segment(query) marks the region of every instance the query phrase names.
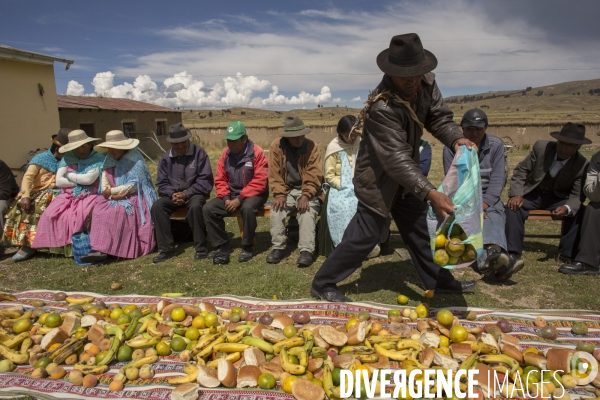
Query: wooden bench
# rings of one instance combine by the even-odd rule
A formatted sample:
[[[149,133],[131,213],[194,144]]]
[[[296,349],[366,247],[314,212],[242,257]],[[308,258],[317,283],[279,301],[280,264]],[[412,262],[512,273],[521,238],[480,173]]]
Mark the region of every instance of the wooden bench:
[[[262,207],[258,208],[257,217],[270,217],[271,203],[267,201]],[[243,237],[243,221],[241,213],[239,209],[233,213],[229,213],[227,217],[235,217],[237,220],[240,233],[240,237]],[[188,210],[187,208],[178,208],[171,216],[171,218],[176,219],[183,219],[187,216]],[[296,217],[298,211],[293,211],[287,216],[292,217]]]
[[[551,211],[545,210],[530,210],[527,220],[538,221],[561,221],[561,229],[562,227],[562,217],[556,216],[551,213]],[[548,234],[525,234],[526,237],[539,238],[560,238],[562,235]]]

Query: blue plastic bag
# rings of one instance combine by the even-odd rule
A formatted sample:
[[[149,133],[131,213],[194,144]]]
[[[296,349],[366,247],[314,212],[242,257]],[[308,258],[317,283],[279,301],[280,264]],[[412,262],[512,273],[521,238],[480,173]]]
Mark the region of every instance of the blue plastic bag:
[[[72,244],[72,249],[75,262],[78,266],[82,266],[93,265],[90,263],[85,263],[81,261],[81,257],[86,255],[92,251],[89,235],[86,231],[73,234],[71,238]]]

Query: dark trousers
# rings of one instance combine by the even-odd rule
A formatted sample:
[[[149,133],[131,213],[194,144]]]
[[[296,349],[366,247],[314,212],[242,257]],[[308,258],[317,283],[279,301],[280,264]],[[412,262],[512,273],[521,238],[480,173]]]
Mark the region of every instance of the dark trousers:
[[[585,213],[582,208],[578,213],[583,213],[583,221],[581,225],[580,237],[578,254],[576,255],[575,260],[589,265],[598,269],[600,262],[600,202],[590,202],[585,208]]]
[[[199,195],[194,195],[184,206],[178,206],[168,197],[160,197],[153,205],[151,211],[151,215],[154,225],[158,248],[159,252],[169,252],[174,250],[174,241],[171,229],[171,223],[170,216],[177,208],[188,207],[188,212],[186,220],[192,230],[194,242],[195,251],[205,251],[207,246],[206,237],[206,230],[202,210],[206,202],[205,196]]]
[[[225,202],[219,198],[213,198],[203,209],[204,219],[207,227],[208,235],[210,242],[213,247],[217,247],[229,242],[225,226],[224,218],[229,215],[225,207]],[[253,196],[242,200],[240,210],[243,222],[243,233],[242,246],[252,245],[255,235],[257,224],[257,214],[258,208],[264,205],[268,197],[268,192],[258,196]]]
[[[524,225],[530,210],[542,209],[543,210],[553,210],[566,204],[567,200],[558,197],[551,193],[545,193],[535,190],[523,196],[523,206],[516,211],[512,211],[507,206],[505,210],[506,220],[505,231],[507,242],[507,249],[509,253],[514,253],[521,254],[525,231]],[[563,218],[563,228],[561,232],[561,237],[559,245],[559,254],[569,258],[573,257],[575,253],[579,225],[573,216]]]
[[[387,218],[374,212],[359,202],[356,213],[346,229],[341,242],[329,256],[316,274],[312,284],[315,289],[322,292],[331,291],[336,288],[336,284],[346,278],[361,266],[362,262],[373,248],[380,240]],[[426,289],[435,289],[438,282],[443,285],[454,281],[454,277],[448,270],[436,265],[433,261],[426,221],[427,203],[419,200],[414,196],[409,194],[402,198],[397,198],[392,207],[391,214],[398,227],[404,242],[408,247],[413,263],[425,285]]]

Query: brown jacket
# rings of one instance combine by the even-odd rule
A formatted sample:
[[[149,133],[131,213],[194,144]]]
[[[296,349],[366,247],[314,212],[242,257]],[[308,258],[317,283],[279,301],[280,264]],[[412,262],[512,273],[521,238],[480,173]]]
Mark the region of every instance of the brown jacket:
[[[298,165],[299,173],[302,179],[302,194],[311,199],[316,196],[322,201],[325,199],[322,191],[323,175],[323,170],[321,154],[316,144],[312,140],[306,139],[306,152],[300,153],[298,160]],[[274,198],[287,195],[291,191],[286,182],[286,156],[285,151],[281,146],[281,140],[284,138],[276,138],[270,146],[269,155],[269,186]]]
[[[364,120],[364,128],[357,160],[353,182],[356,196],[361,203],[382,216],[387,216],[396,196],[412,193],[422,201],[434,187],[419,169],[419,150],[422,133],[420,126],[415,122],[407,108],[391,101],[378,100],[371,105]],[[423,78],[418,96],[416,116],[426,129],[446,146],[453,148],[454,143],[464,135],[453,119],[453,113],[445,103],[437,86],[434,73],[428,73]],[[383,90],[390,90],[392,94],[398,94],[389,76],[385,75],[377,89],[379,93]]]
[[[509,198],[515,196],[522,196],[527,194],[534,190],[542,181],[550,169],[556,155],[556,148],[557,144],[555,141],[539,140],[534,145],[529,155],[515,167],[511,180],[508,194]],[[581,192],[582,182],[585,178],[585,172],[588,160],[577,151],[565,164],[556,177],[554,188],[554,193],[558,198],[567,199],[566,205],[570,206],[573,216],[577,213],[581,205]]]

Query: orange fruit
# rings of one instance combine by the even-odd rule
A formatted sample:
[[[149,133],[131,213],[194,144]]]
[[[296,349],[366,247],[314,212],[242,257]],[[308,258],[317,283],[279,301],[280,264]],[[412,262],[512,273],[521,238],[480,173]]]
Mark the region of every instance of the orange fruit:
[[[257,382],[260,388],[266,390],[268,390],[273,389],[276,385],[276,381],[273,375],[269,373],[264,373],[259,376],[259,377]]]
[[[23,318],[16,320],[13,325],[13,331],[18,334],[28,331],[32,328],[33,324],[32,324],[31,320],[30,320],[26,318]]]
[[[435,251],[433,259],[436,264],[442,266],[447,264],[449,259],[449,256],[445,249],[439,249]]]
[[[196,340],[200,337],[200,333],[198,329],[192,326],[186,330],[185,337],[191,340]]]
[[[46,326],[51,328],[56,327],[62,324],[62,320],[59,314],[53,312],[46,316],[45,321],[44,321]]]
[[[452,322],[453,322],[454,316],[452,312],[446,309],[443,309],[437,312],[437,321],[441,324],[447,327],[451,326]]]
[[[217,325],[218,323],[218,318],[216,314],[212,313],[208,313],[204,318],[204,322],[206,327],[212,327]]]
[[[442,335],[440,335],[439,338],[440,338],[440,342],[439,347],[449,347],[449,340],[446,336]]]
[[[41,325],[45,325],[45,320],[50,313],[45,313],[41,315],[40,315],[38,319],[38,323]]]
[[[179,307],[177,308],[176,308],[171,311],[171,315],[172,321],[179,322],[183,321],[186,317],[186,313],[184,309],[180,307]]]
[[[95,356],[96,364],[97,364],[104,359],[108,352],[109,351],[101,351]]]
[[[465,245],[461,243],[459,238],[451,238],[451,240],[450,241],[446,243],[445,247],[446,251],[450,256],[455,257],[460,257],[463,253],[465,249]]]
[[[440,234],[436,236],[435,243],[435,248],[438,249],[444,249],[447,241],[447,239],[444,234]]]
[[[41,368],[45,369],[48,365],[52,363],[52,361],[50,358],[46,357],[43,357],[36,361],[34,368]]]
[[[199,329],[203,329],[205,328],[205,324],[204,317],[200,315],[197,315],[192,321],[192,327]]]
[[[124,312],[122,309],[117,307],[118,308],[114,308],[110,313],[109,317],[113,320],[117,320]]]
[[[346,328],[347,330],[352,326],[358,323],[359,322],[358,319],[356,319],[352,318],[354,319],[349,319],[346,325]]]
[[[459,325],[452,327],[450,330],[451,339],[453,343],[460,343],[466,340],[468,336],[468,333],[465,328]]]
[[[98,314],[105,318],[105,317],[109,317],[110,315],[110,310],[106,309],[103,309],[99,311]]]
[[[290,338],[296,335],[298,331],[297,332],[297,328],[293,325],[287,325],[283,330],[283,334],[288,338]]]
[[[299,376],[291,375],[284,380],[282,384],[282,389],[287,393],[292,393],[292,385],[296,380],[301,379]]]
[[[131,321],[131,317],[127,314],[123,313],[118,317],[116,321],[117,325],[121,325],[130,323]]]
[[[185,340],[181,337],[177,336],[173,337],[170,343],[170,347],[175,351],[179,352],[185,350],[187,344]]]
[[[61,346],[63,344],[59,343],[55,343],[53,344],[48,347],[48,351],[52,351]]]
[[[137,309],[137,306],[135,304],[131,304],[123,308],[123,310],[125,314],[129,314],[132,311]]]
[[[387,314],[388,314],[388,317],[397,316],[401,316],[401,312],[400,310],[390,309]]]
[[[403,295],[399,295],[398,294],[397,299],[398,304],[403,305],[404,305],[408,304],[409,300],[409,298],[407,296]]]
[[[163,356],[167,356],[171,354],[171,350],[170,345],[163,341],[161,341],[155,347],[158,354],[158,355]]]
[[[422,304],[420,304],[420,305],[416,307],[414,311],[417,313],[418,318],[426,318],[428,314],[428,310],[426,306]]]

